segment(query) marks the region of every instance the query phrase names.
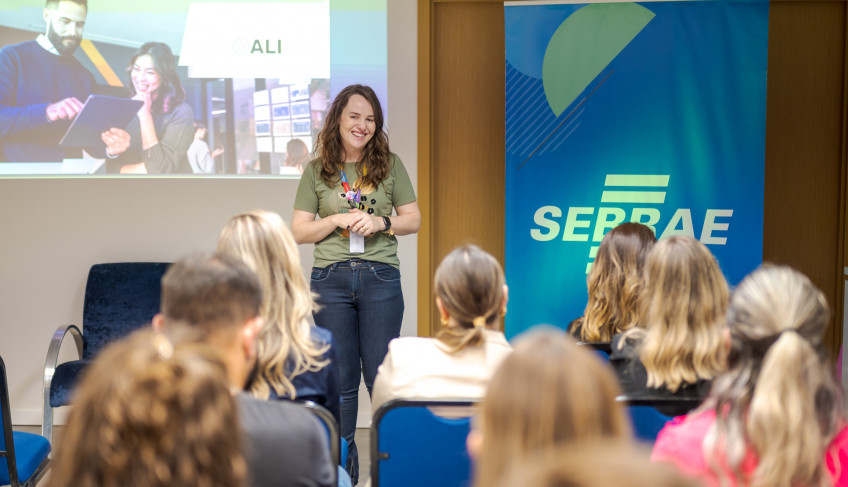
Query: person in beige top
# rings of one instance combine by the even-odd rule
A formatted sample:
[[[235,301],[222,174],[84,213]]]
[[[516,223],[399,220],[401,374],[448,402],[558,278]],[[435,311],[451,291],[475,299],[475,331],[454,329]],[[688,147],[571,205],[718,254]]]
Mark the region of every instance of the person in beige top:
[[[484,396],[489,379],[495,370],[512,350],[502,331],[501,317],[505,315],[508,296],[503,270],[494,257],[474,245],[464,245],[451,252],[442,262],[436,272],[434,282],[436,301],[441,317],[442,328],[435,338],[403,337],[390,341],[388,354],[379,368],[373,389],[372,408],[374,412],[391,399],[400,398],[420,399],[455,398],[478,400]]]

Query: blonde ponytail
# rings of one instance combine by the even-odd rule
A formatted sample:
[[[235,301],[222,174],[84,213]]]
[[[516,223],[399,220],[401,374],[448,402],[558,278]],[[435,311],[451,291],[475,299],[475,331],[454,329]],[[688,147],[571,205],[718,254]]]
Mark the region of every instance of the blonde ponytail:
[[[825,453],[835,435],[842,416],[842,394],[831,367],[821,352],[822,340],[829,321],[829,311],[823,294],[802,274],[787,267],[768,266],[759,269],[744,279],[731,298],[727,319],[731,335],[731,346],[728,358],[728,372],[715,381],[710,397],[703,407],[717,410],[717,420],[704,442],[705,455],[713,470],[723,481],[726,476],[717,459],[723,456],[738,483],[756,487],[829,486],[831,481],[824,462]],[[746,479],[741,467],[750,448],[759,460],[756,470]]]
[[[831,485],[824,467],[823,454],[832,438],[835,425],[816,425],[818,414],[816,406],[818,391],[826,387],[826,378],[822,371],[821,362],[816,352],[805,339],[795,332],[784,332],[768,350],[762,364],[762,369],[769,372],[761,373],[753,393],[746,423],[746,429],[751,445],[758,454],[759,461],[751,486],[773,487],[803,485],[809,487]]]

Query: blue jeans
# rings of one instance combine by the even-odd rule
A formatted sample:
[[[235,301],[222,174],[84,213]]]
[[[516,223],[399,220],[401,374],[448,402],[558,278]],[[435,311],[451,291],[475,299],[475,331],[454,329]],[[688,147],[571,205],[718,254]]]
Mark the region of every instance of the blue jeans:
[[[321,308],[314,316],[316,325],[331,331],[335,338],[339,361],[341,398],[341,436],[347,440],[349,447],[347,467],[354,485],[358,482],[358,454],[354,440],[358,408],[358,392],[362,375],[370,396],[378,368],[388,351],[388,343],[400,333],[404,307],[399,270],[391,265],[358,259],[352,259],[322,268],[313,268],[311,276],[311,289],[319,295],[317,302]]]

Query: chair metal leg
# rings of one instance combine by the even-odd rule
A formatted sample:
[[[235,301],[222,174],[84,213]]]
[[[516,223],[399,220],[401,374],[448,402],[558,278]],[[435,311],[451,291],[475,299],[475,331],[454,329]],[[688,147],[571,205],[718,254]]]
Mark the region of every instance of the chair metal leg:
[[[50,389],[57,365],[59,352],[66,334],[70,333],[74,339],[77,349],[78,357],[82,359],[83,347],[83,339],[82,332],[74,325],[70,324],[61,326],[55,331],[50,343],[45,364],[43,383],[43,410],[42,435],[52,444],[53,416],[53,409],[50,405]]]

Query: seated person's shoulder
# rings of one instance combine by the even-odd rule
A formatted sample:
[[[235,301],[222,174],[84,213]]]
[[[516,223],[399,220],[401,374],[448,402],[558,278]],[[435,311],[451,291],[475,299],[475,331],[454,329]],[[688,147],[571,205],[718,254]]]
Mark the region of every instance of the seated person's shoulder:
[[[317,418],[303,406],[286,401],[268,401],[255,398],[245,393],[240,393],[237,400],[242,427],[246,432],[257,431],[266,431],[273,432],[279,429],[288,429],[300,431],[304,433],[314,432],[318,434],[323,434],[322,426]]]
[[[406,336],[395,338],[390,341],[389,347],[395,349],[403,350],[411,348],[417,348],[433,346],[433,338],[425,337]]]

